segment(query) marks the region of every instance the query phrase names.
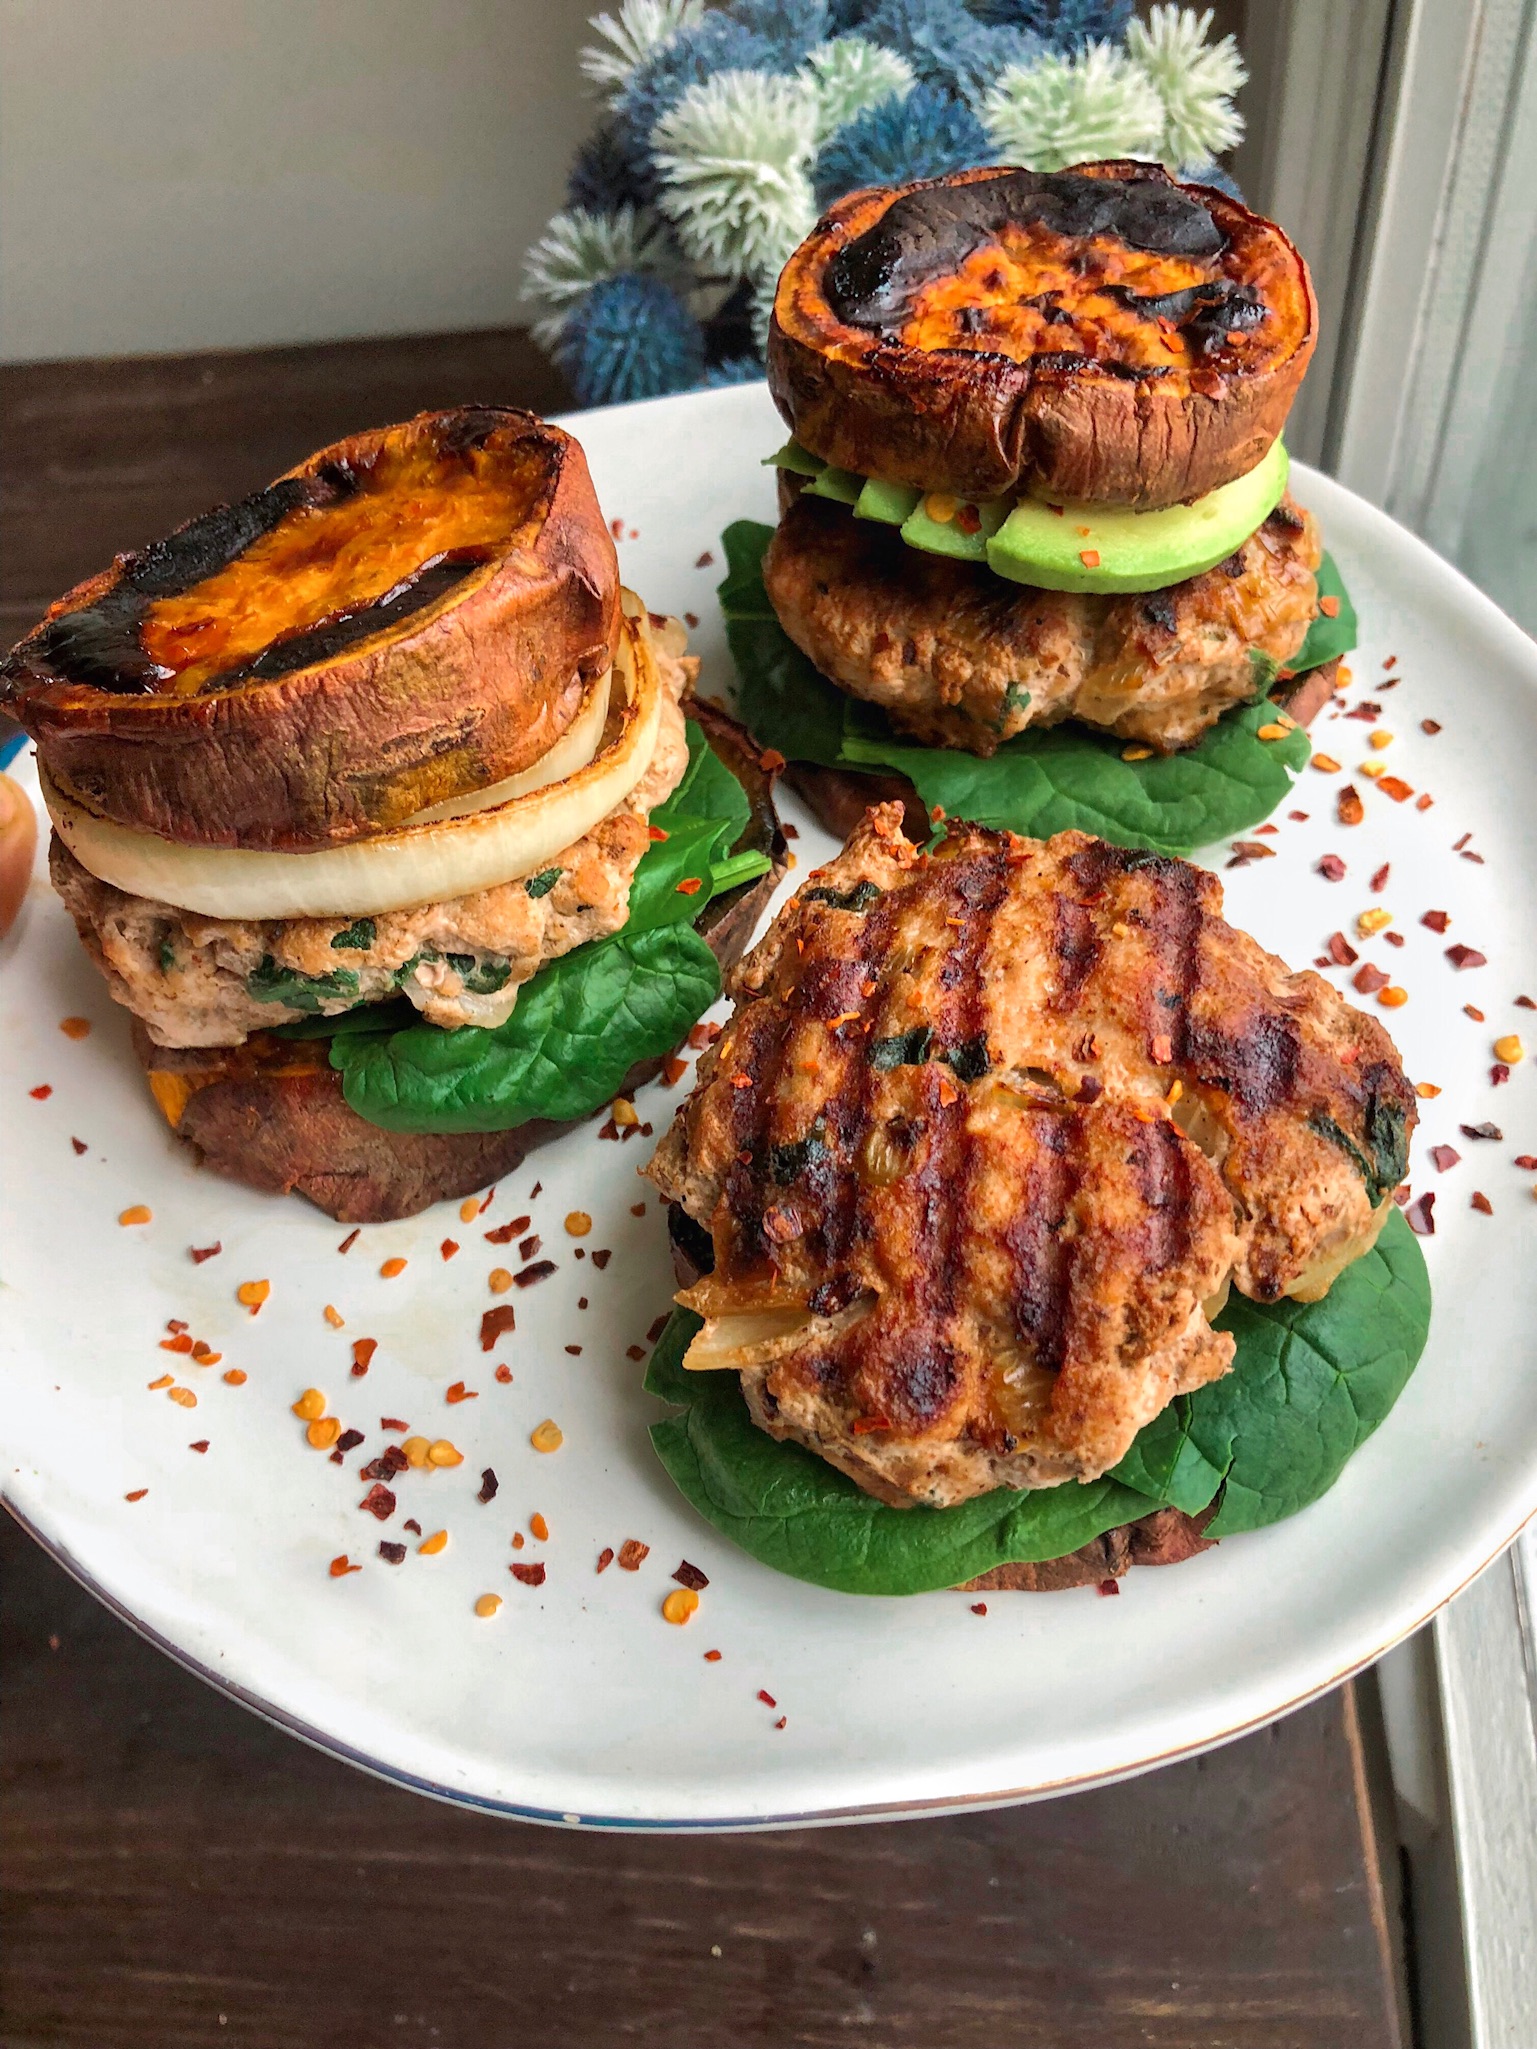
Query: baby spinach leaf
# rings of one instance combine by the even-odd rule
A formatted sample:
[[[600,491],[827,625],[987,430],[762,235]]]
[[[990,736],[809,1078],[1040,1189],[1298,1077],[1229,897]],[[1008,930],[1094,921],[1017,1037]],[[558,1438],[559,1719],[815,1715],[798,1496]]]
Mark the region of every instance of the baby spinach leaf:
[[[1174,1403],[1140,1433],[1125,1459],[1102,1480],[1019,1493],[1003,1489],[947,1510],[889,1508],[799,1445],[781,1444],[753,1426],[735,1375],[686,1372],[681,1362],[699,1319],[676,1311],[651,1357],[646,1390],[685,1411],[652,1427],[654,1446],[678,1487],[705,1518],[762,1562],[815,1583],[857,1593],[911,1593],[955,1585],[999,1564],[1062,1557],[1105,1531],[1167,1504],[1197,1514],[1223,1492],[1209,1535],[1222,1536],[1279,1519],[1317,1500],[1396,1400],[1425,1345],[1430,1294],[1417,1242],[1395,1210],[1374,1251],[1345,1270],[1322,1303],[1260,1305],[1235,1297],[1219,1321],[1238,1342],[1234,1368],[1220,1381]]]
[[[1258,729],[1275,721],[1266,700],[1230,710],[1195,746],[1174,756],[1125,761],[1124,742],[1072,722],[1045,730],[1026,729],[986,760],[958,750],[923,747],[901,735],[879,708],[850,698],[830,684],[780,629],[761,582],[761,559],[773,529],[740,520],[723,537],[729,571],[719,591],[736,668],[741,713],[763,743],[792,758],[827,766],[895,770],[909,777],[929,809],[1039,837],[1072,827],[1124,844],[1179,854],[1241,833],[1267,817],[1283,801],[1310,752],[1306,734],[1294,729],[1283,740],[1260,741]],[[1293,671],[1315,665],[1354,642],[1355,621],[1332,561],[1326,558],[1319,588],[1342,599],[1337,617],[1317,620]]]
[[[1216,1325],[1233,1333],[1239,1349],[1233,1372],[1193,1395],[1180,1398],[1142,1432],[1114,1473],[1124,1482],[1194,1512],[1222,1490],[1222,1503],[1208,1533],[1217,1537],[1262,1526],[1295,1512],[1329,1490],[1349,1458],[1388,1414],[1417,1362],[1429,1331],[1430,1291],[1423,1255],[1401,1212],[1392,1211],[1374,1249],[1345,1270],[1321,1302],[1260,1305],[1234,1294]]]
[[[319,975],[309,975],[280,967],[272,955],[264,955],[247,976],[247,991],[255,1001],[278,1004],[307,1013],[317,1013],[325,1003],[356,997],[360,986],[358,974],[353,970],[341,968]]]
[[[1326,553],[1317,572],[1317,586],[1320,599],[1332,601],[1337,608],[1332,617],[1321,610],[1314,619],[1302,648],[1288,667],[1296,675],[1348,653],[1358,644],[1358,618],[1333,558]]]
[[[687,925],[671,925],[599,940],[549,964],[525,986],[511,1015],[502,1026],[448,1031],[421,1024],[387,1036],[356,1033],[332,1039],[331,1064],[342,1072],[345,1098],[356,1112],[386,1129],[409,1132],[462,1132],[505,1130],[540,1116],[572,1121],[592,1113],[614,1094],[633,1063],[668,1052],[721,991],[720,970],[707,944]]]

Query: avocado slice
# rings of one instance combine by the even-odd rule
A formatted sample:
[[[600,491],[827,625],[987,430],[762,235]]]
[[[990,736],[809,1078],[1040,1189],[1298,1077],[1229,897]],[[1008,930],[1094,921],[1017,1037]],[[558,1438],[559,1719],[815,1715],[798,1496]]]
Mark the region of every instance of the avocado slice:
[[[1185,505],[1144,513],[1121,508],[1074,505],[1056,508],[1039,499],[1023,498],[986,545],[986,559],[996,574],[1017,582],[1047,589],[1080,592],[1140,592],[1162,588],[1216,566],[1249,538],[1278,503],[1286,487],[1289,463],[1283,443],[1278,438],[1261,462],[1242,477]],[[1086,553],[1099,559],[1085,564]]]
[[[1009,503],[1003,499],[972,504],[980,523],[969,533],[961,525],[958,516],[946,521],[935,519],[931,510],[935,499],[943,494],[930,493],[923,496],[901,525],[902,539],[916,549],[961,560],[983,563],[988,559],[988,543],[999,531],[1012,510]],[[957,503],[957,515],[963,508]]]
[[[807,477],[817,477],[826,466],[822,460],[809,452],[792,437],[776,452],[763,460],[762,466],[769,466],[788,470]]]
[[[877,478],[866,478],[862,491],[854,506],[854,516],[900,527],[917,506],[923,494],[915,488]]]
[[[830,465],[825,467],[803,486],[805,494],[852,506],[858,501],[865,480],[853,472]]]

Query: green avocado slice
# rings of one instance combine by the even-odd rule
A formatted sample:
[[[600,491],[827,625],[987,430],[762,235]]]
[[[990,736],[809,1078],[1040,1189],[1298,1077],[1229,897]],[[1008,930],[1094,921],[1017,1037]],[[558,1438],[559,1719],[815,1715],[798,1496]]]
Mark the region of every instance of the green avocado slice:
[[[873,477],[866,479],[854,507],[855,517],[902,527],[918,505],[923,494],[915,488]]]
[[[923,551],[966,561],[986,563],[989,541],[998,533],[1010,515],[1011,508],[1007,501],[999,500],[976,503],[972,506],[980,522],[970,533],[962,527],[958,517],[946,522],[934,519],[928,511],[930,494],[921,498],[901,524],[901,536],[908,545]]]
[[[1286,487],[1290,460],[1279,438],[1259,464],[1245,475],[1187,505],[1148,512],[1080,505],[1057,508],[1037,499],[1022,499],[986,546],[986,559],[996,574],[1038,588],[1077,592],[1141,592],[1163,588],[1216,566],[1251,536],[1278,503]]]

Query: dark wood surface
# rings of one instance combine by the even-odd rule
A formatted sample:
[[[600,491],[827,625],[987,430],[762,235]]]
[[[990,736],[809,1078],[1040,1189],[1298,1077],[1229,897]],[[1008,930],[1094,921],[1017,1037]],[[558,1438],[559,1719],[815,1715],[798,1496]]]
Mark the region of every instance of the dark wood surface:
[[[0,1517],[4,1636],[0,1728],[0,2049],[582,2049],[635,2040],[664,2049],[784,2049],[855,2042],[910,2049],[1407,2049],[1394,1850],[1370,1740],[1370,1696],[1349,1687],[1238,1744],[1119,1787],[1001,1814],[743,1838],[586,1837],[468,1815],[383,1786],[266,1727],[145,1646]],[[505,333],[124,363],[41,366],[4,373],[0,614],[14,638],[71,582],[214,501],[254,488],[327,439],[434,404],[489,398],[553,409],[564,394],[523,336]]]

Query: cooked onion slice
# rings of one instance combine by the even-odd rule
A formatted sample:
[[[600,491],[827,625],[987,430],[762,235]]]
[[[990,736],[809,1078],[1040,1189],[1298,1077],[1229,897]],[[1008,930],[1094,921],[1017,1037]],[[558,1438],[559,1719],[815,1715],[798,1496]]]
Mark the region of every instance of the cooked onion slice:
[[[644,775],[657,745],[661,688],[644,611],[634,617],[627,606],[616,651],[606,744],[585,765],[555,781],[462,816],[423,819],[374,838],[304,853],[193,847],[122,827],[97,815],[41,778],[45,800],[61,838],[89,872],[123,891],[214,917],[258,920],[374,914],[452,899],[537,873],[620,805]]]

